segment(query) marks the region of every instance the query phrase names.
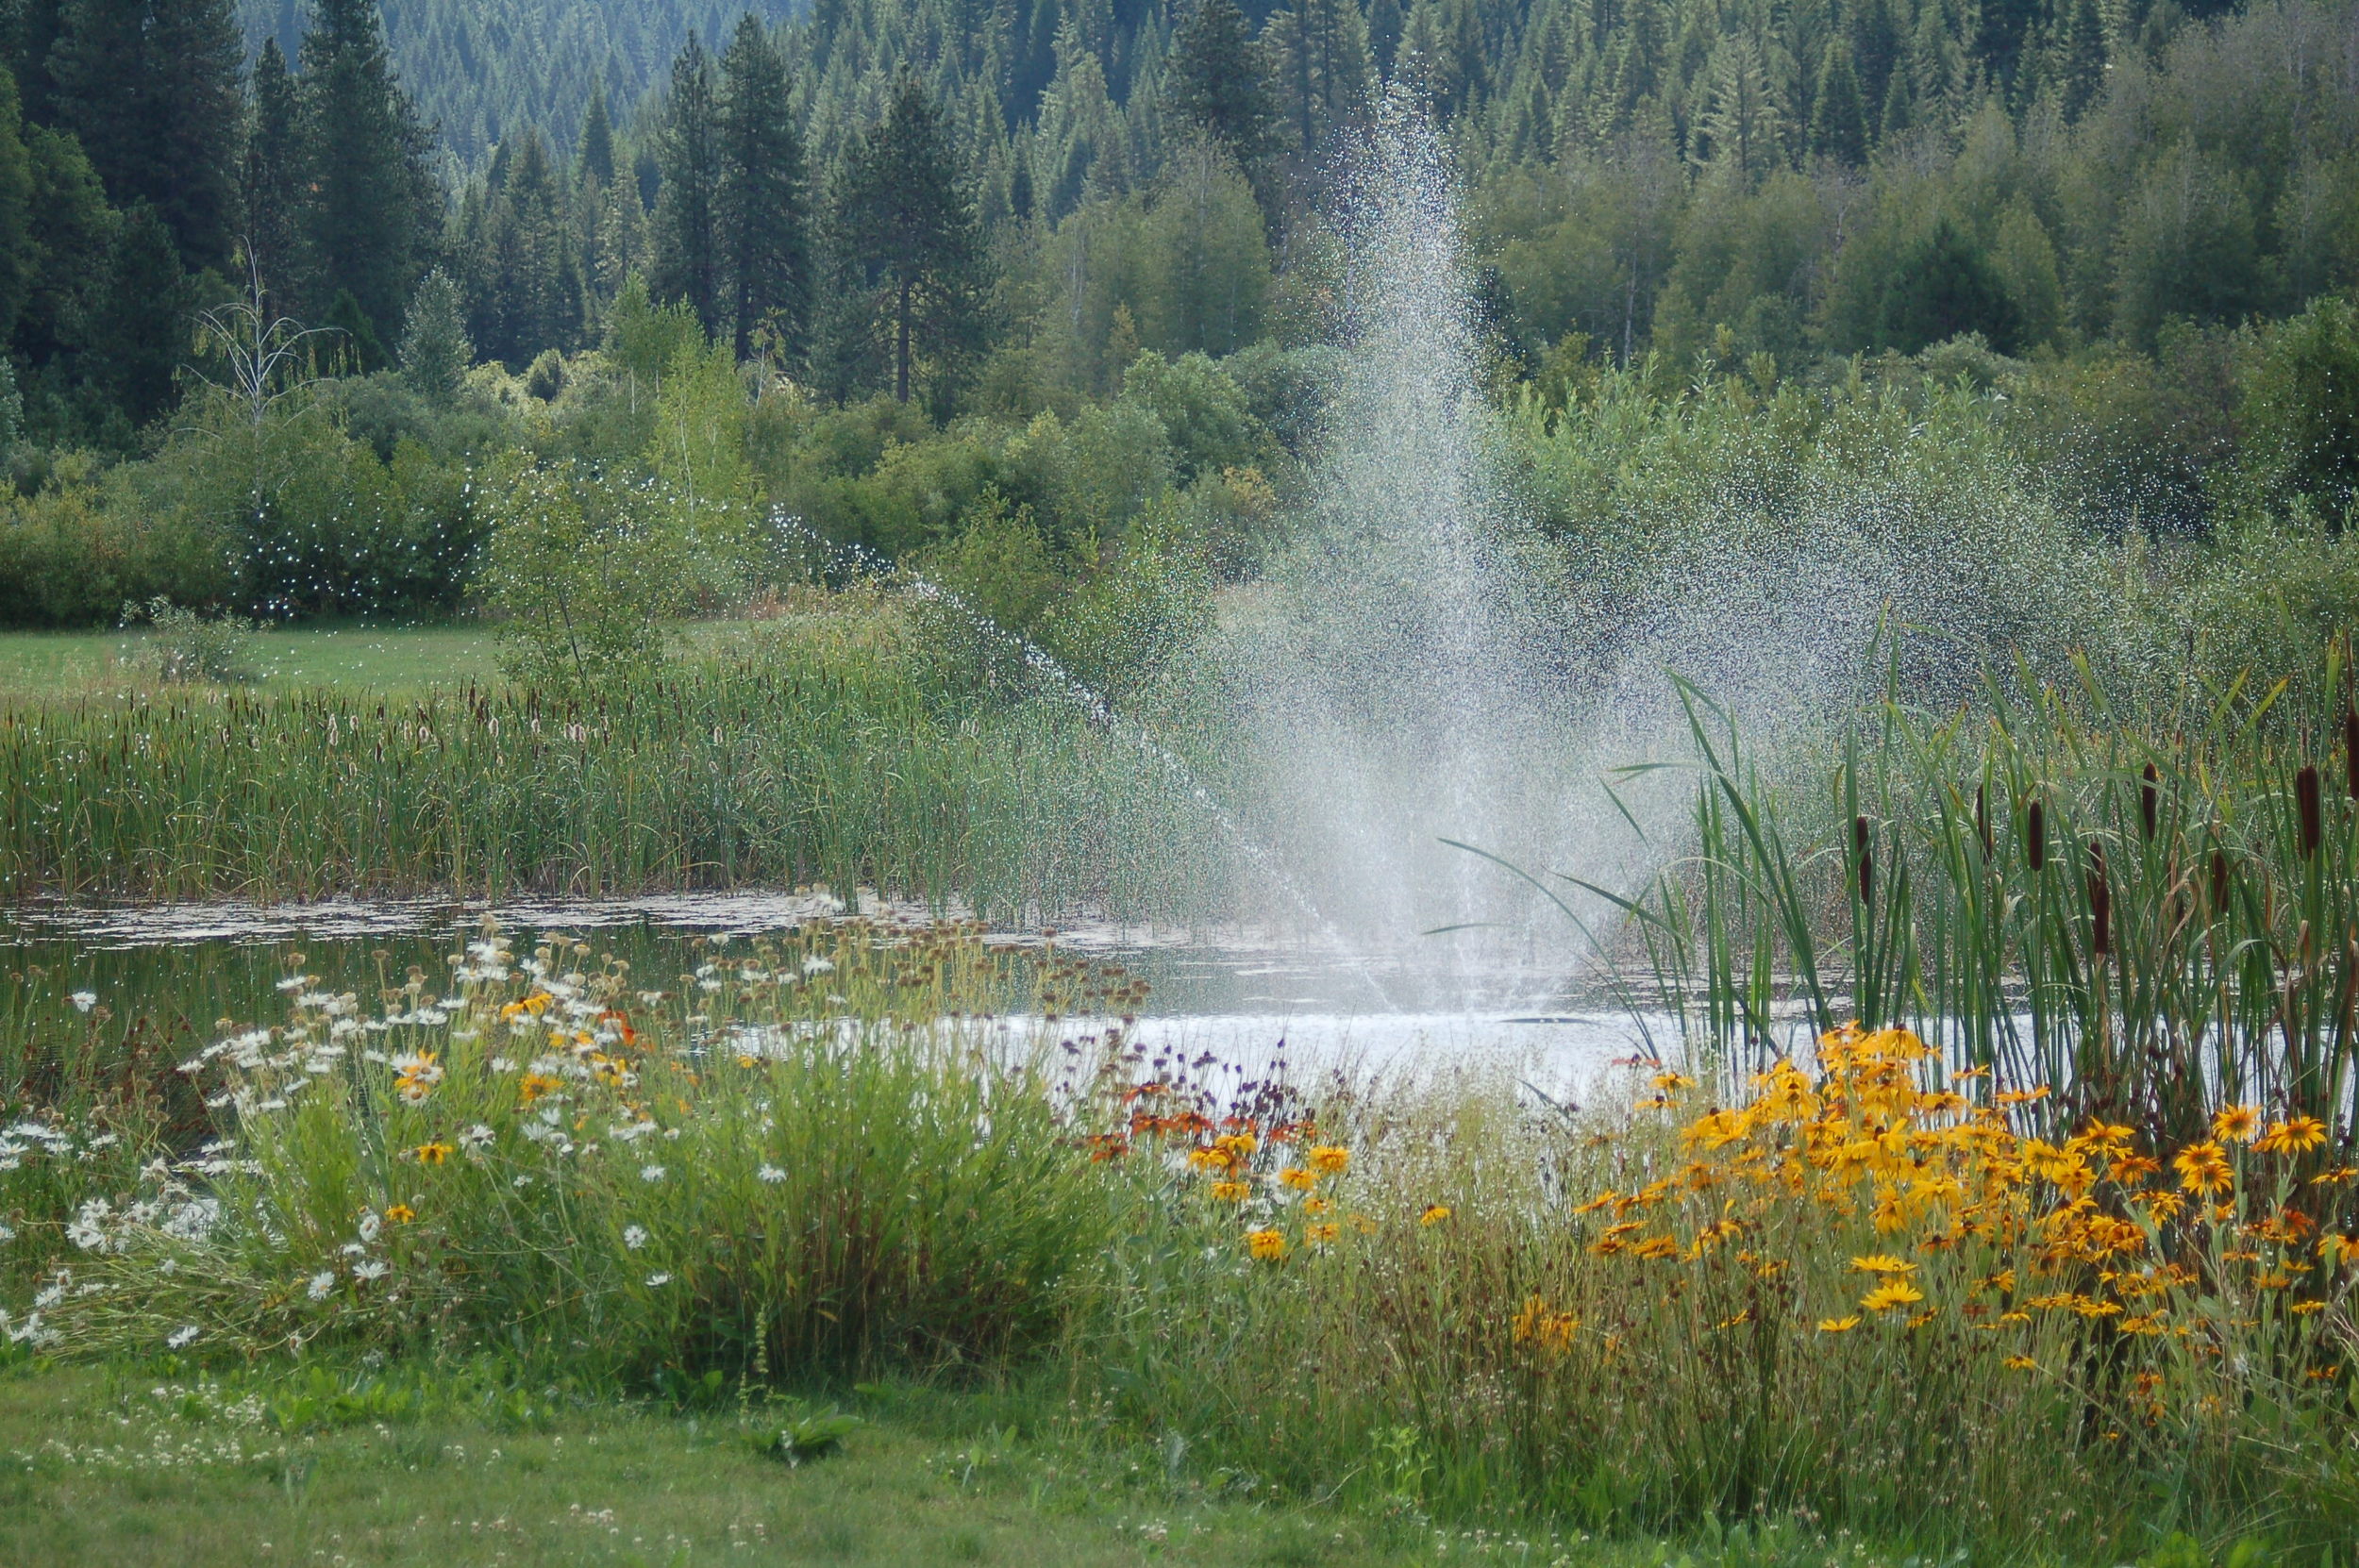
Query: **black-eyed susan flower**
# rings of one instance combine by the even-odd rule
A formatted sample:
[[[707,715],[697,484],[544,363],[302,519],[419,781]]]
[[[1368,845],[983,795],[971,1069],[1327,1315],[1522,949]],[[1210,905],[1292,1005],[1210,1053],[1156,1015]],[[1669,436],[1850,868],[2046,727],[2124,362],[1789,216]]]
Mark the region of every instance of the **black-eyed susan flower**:
[[[2321,1119],[2309,1115],[2300,1115],[2273,1123],[2257,1142],[2256,1148],[2267,1153],[2300,1153],[2317,1147],[2327,1140],[2327,1129]]]
[[[1340,1176],[1348,1169],[1351,1156],[1348,1149],[1340,1145],[1315,1145],[1308,1151],[1306,1158],[1311,1169],[1324,1176]]]
[[[1436,1203],[1429,1206],[1421,1211],[1418,1222],[1421,1226],[1430,1227],[1441,1225],[1450,1219],[1453,1211],[1448,1206]]]
[[[2259,1108],[2248,1105],[2232,1105],[2215,1113],[2211,1126],[2212,1135],[2215,1140],[2250,1143],[2261,1135],[2262,1121]]]
[[[1272,1228],[1260,1228],[1248,1232],[1246,1239],[1249,1255],[1256,1260],[1270,1262],[1280,1261],[1287,1256],[1288,1244],[1283,1233]]]
[[[1857,1327],[1863,1320],[1856,1314],[1819,1320],[1816,1325],[1817,1332],[1834,1334],[1849,1332]]]
[[[2173,1158],[2172,1166],[2180,1175],[2180,1185],[2185,1191],[2202,1197],[2226,1190],[2233,1180],[2234,1173],[2219,1143],[2211,1140],[2188,1145]]]
[[[1924,1293],[1903,1280],[1895,1278],[1882,1285],[1862,1298],[1860,1304],[1865,1310],[1882,1312],[1915,1305],[1925,1300]]]

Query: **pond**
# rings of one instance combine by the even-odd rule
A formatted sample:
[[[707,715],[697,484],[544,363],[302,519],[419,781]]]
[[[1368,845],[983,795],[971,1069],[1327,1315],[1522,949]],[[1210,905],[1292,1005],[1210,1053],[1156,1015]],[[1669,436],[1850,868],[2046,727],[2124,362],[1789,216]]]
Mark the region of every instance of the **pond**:
[[[1366,959],[1285,935],[1233,928],[1187,928],[1084,922],[1048,929],[995,931],[987,941],[1056,950],[1118,967],[1150,988],[1129,1037],[1144,1046],[1259,1068],[1280,1059],[1298,1074],[1341,1067],[1393,1075],[1478,1071],[1511,1073],[1554,1098],[1578,1095],[1614,1062],[1668,1039],[1662,1018],[1637,1021],[1605,996],[1530,960],[1468,963],[1437,942],[1430,950]],[[694,939],[743,942],[844,912],[826,895],[736,892],[602,900],[342,901],[291,906],[220,902],[105,907],[40,904],[0,915],[0,1019],[61,1009],[75,993],[122,1020],[143,1017],[173,1041],[205,1042],[228,1026],[275,1022],[284,1004],[275,988],[293,959],[330,988],[375,995],[416,965],[436,976],[461,935],[477,931],[486,913],[515,933],[568,931],[666,983],[694,963]],[[911,922],[929,918],[924,908],[866,900],[864,913]],[[1095,1034],[1106,1020],[1058,1019],[1054,1030],[1077,1041]],[[1043,1029],[1042,1019],[1014,1016],[995,1023],[1011,1034]]]

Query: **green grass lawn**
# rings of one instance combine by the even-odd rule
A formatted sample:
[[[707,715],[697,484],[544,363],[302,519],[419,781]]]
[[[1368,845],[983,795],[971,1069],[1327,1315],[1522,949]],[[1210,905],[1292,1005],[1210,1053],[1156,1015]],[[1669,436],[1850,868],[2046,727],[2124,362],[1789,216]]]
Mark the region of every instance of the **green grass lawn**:
[[[179,1383],[125,1371],[20,1368],[0,1374],[0,1564],[250,1568],[273,1562],[382,1565],[744,1564],[1401,1564],[1473,1559],[1520,1563],[1648,1561],[1647,1555],[1353,1516],[1237,1493],[1237,1484],[1169,1474],[1153,1449],[1135,1456],[1019,1436],[993,1401],[910,1393],[856,1398],[867,1418],[832,1455],[793,1465],[757,1451],[747,1433],[762,1426],[761,1408],[685,1414],[613,1406],[494,1424],[461,1413],[310,1429],[272,1413],[275,1393],[261,1383],[190,1399]]]

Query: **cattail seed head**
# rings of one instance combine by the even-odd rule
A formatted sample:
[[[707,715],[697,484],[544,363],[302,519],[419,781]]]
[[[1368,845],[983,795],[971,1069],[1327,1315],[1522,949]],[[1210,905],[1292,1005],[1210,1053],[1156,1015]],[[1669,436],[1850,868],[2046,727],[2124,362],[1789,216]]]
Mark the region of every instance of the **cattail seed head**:
[[[2101,957],[2111,953],[2111,898],[2102,846],[2093,842],[2089,847],[2088,889],[2093,928],[2092,945],[2095,954]]]
[[[2316,853],[2322,835],[2322,817],[2319,776],[2316,766],[2304,765],[2296,775],[2296,790],[2300,852],[2305,859]]]
[[[2140,792],[2141,821],[2145,839],[2150,842],[2156,837],[2158,829],[2158,768],[2150,761],[2145,765]]]
[[[1854,822],[1854,843],[1859,896],[1863,904],[1871,903],[1873,879],[1872,861],[1871,831],[1867,816],[1858,815]]]
[[[2035,873],[2044,869],[2047,858],[2044,804],[2036,798],[2030,803],[2027,813],[2026,854],[2030,869]]]
[[[1993,840],[1986,810],[1986,786],[1978,783],[1975,799],[1975,817],[1977,831],[1985,859],[1989,858],[1993,850]]]
[[[2231,889],[2229,861],[2223,850],[2214,849],[2211,861],[2210,890],[2212,914],[2216,918],[2225,910]]]

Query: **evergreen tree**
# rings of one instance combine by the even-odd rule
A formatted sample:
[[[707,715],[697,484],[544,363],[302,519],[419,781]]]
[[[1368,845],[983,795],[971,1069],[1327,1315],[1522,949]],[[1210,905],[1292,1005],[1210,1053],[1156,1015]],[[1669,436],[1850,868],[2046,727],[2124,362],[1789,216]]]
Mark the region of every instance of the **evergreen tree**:
[[[1698,159],[1747,183],[1782,158],[1784,114],[1758,46],[1748,33],[1726,36],[1714,52],[1709,71],[1711,100],[1700,128]]]
[[[719,331],[721,316],[721,271],[714,220],[720,178],[717,90],[710,58],[693,35],[674,63],[669,96],[657,132],[656,149],[661,179],[652,224],[652,292],[661,301],[686,300],[708,334]]]
[[[192,305],[189,281],[181,268],[174,234],[154,209],[141,202],[125,212],[117,229],[90,343],[92,376],[131,427],[144,425],[169,406],[187,328],[186,314]]]
[[[192,270],[226,264],[238,224],[239,144],[244,109],[239,85],[243,53],[230,0],[69,0],[49,61],[57,122],[75,132],[114,202],[124,206],[145,202],[172,231],[180,263]]]
[[[354,336],[374,341],[377,324],[399,321],[424,263],[441,214],[441,196],[427,164],[429,137],[394,75],[375,0],[319,0],[300,50],[303,163],[309,198],[305,228],[320,292],[348,293],[367,331]]]
[[[8,342],[25,299],[34,259],[30,229],[33,185],[30,157],[24,141],[16,82],[10,73],[0,67],[0,345]],[[7,389],[13,392],[14,382],[11,376]]]
[[[1268,51],[1281,115],[1293,129],[1297,152],[1314,154],[1329,134],[1356,115],[1364,104],[1370,74],[1364,21],[1353,0],[1297,0],[1272,19],[1263,37],[1263,47]]]
[[[1815,152],[1855,168],[1865,162],[1867,149],[1867,127],[1863,95],[1848,42],[1838,36],[1829,46],[1821,71],[1814,107],[1811,142]]]
[[[538,131],[527,130],[504,163],[497,187],[487,192],[468,250],[471,316],[476,342],[485,355],[519,368],[547,349],[569,350],[578,345],[584,322],[583,290],[568,193]]]
[[[1376,68],[1388,80],[1394,75],[1397,52],[1403,35],[1404,16],[1397,0],[1373,0],[1368,11],[1369,44]]]
[[[1165,88],[1172,111],[1226,148],[1250,177],[1265,168],[1276,151],[1277,108],[1246,18],[1232,0],[1199,0],[1174,38]]]
[[[721,63],[722,90],[717,120],[720,175],[715,202],[715,225],[720,259],[728,281],[734,351],[741,360],[750,357],[756,328],[769,326],[791,361],[799,359],[807,342],[810,286],[809,225],[801,143],[794,124],[785,65],[761,22],[750,12],[745,16]]]
[[[403,376],[422,397],[444,406],[454,398],[474,360],[474,350],[465,331],[459,285],[440,266],[427,273],[411,300],[399,353]]]
[[[604,90],[601,86],[594,92],[581,135],[577,163],[577,179],[584,184],[594,181],[601,191],[613,183],[615,173],[614,142]]]
[[[266,292],[270,310],[278,315],[300,311],[310,274],[306,244],[300,111],[296,86],[276,38],[265,41],[251,76],[252,110],[243,162],[242,180],[246,259]]]
[[[863,136],[846,158],[833,200],[839,258],[847,300],[856,302],[855,327],[865,318],[865,336],[889,335],[892,390],[896,400],[907,402],[921,357],[945,383],[980,347],[984,261],[972,207],[947,141],[941,114],[913,75],[900,80],[888,117]]]
[[[1947,217],[1940,219],[1930,235],[1901,258],[1886,284],[1877,325],[1881,343],[1909,355],[1965,332],[1979,332],[1993,348],[2005,354],[2016,347],[2016,315],[1999,278],[1983,251]]]

